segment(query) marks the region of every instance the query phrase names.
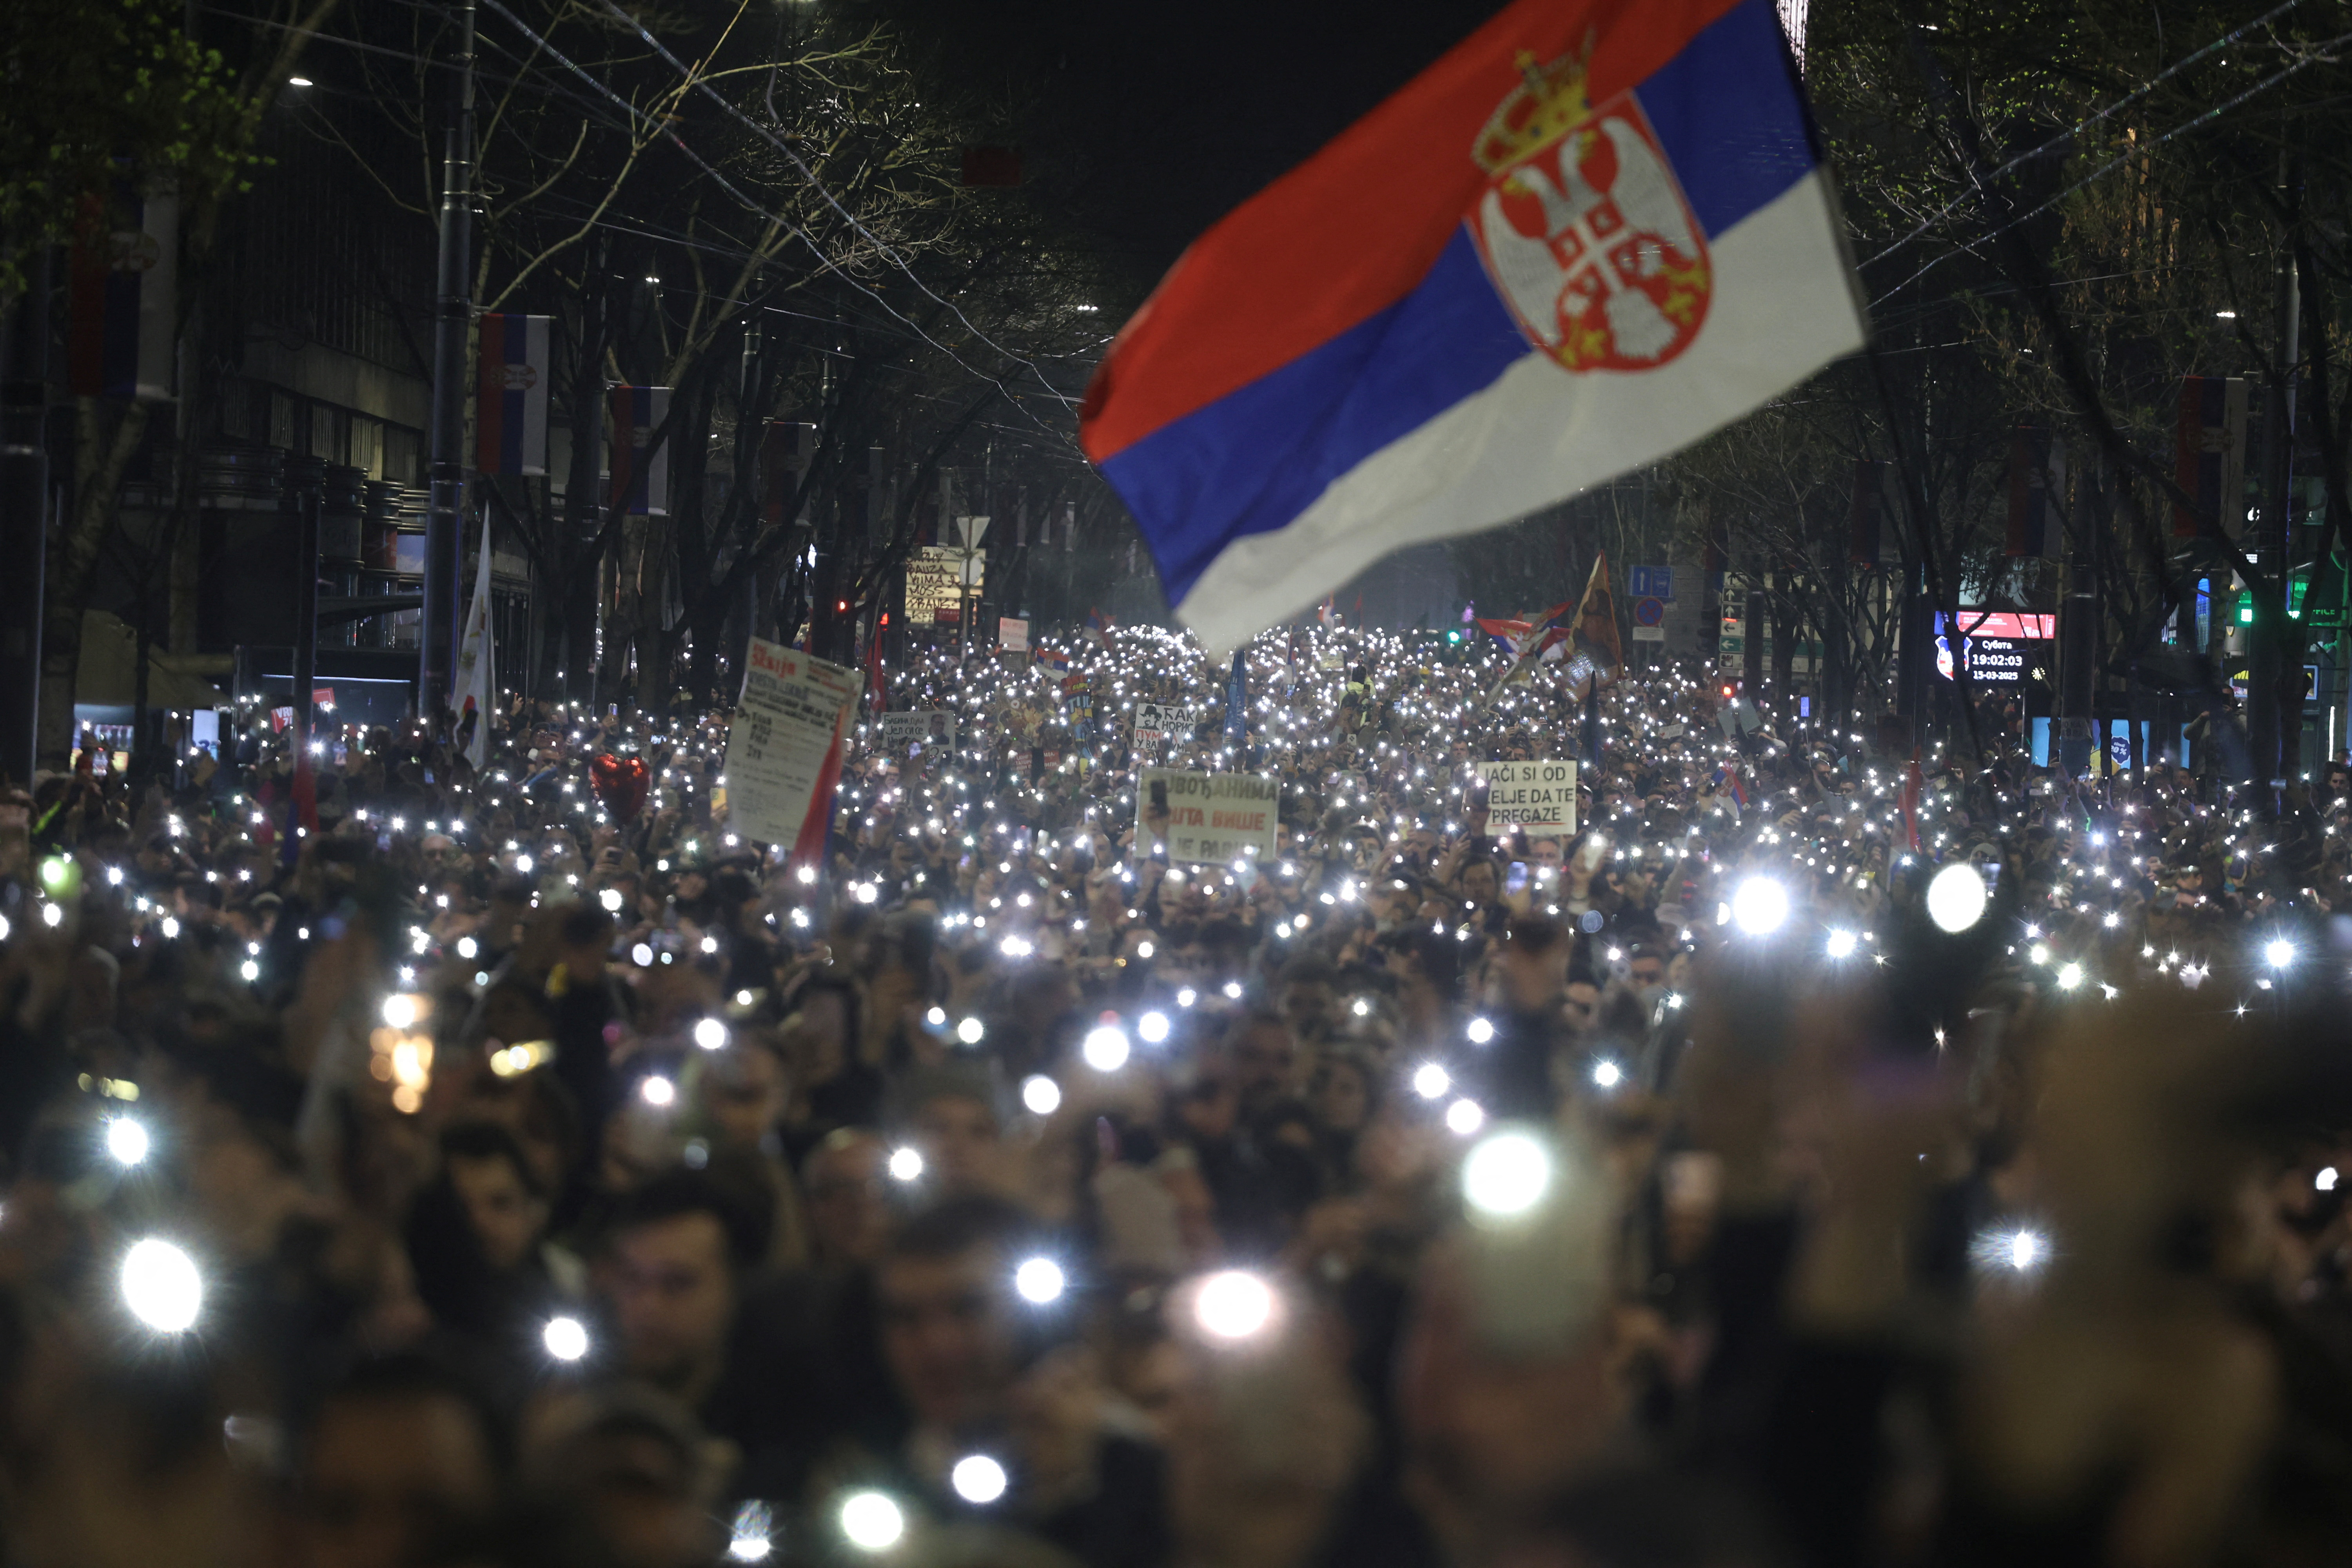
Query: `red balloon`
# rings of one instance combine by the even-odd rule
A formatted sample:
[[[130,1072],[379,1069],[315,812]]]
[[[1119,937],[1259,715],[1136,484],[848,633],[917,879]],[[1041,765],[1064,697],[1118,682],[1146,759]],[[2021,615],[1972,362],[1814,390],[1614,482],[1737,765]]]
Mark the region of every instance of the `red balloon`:
[[[625,823],[631,821],[640,813],[646,800],[651,774],[646,759],[640,754],[619,755],[602,752],[592,758],[590,765],[591,784],[595,795],[615,820]]]

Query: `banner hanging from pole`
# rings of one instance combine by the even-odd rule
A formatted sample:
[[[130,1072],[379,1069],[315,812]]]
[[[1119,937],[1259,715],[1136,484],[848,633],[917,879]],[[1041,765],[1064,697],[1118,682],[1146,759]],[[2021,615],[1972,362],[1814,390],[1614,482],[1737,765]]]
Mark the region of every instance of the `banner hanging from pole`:
[[[476,468],[483,474],[532,477],[547,473],[549,391],[551,380],[550,350],[551,317],[492,313],[479,317]]]
[[[667,515],[667,444],[655,450],[650,440],[667,415],[671,388],[619,385],[611,388],[609,403],[612,424],[609,503],[614,510],[633,515]]]

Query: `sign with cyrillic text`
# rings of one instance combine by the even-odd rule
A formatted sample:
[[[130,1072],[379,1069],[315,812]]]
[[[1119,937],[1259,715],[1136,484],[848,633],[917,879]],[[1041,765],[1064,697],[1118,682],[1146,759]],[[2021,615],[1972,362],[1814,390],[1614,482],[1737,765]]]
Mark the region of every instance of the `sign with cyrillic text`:
[[[1250,856],[1270,860],[1275,856],[1280,788],[1278,781],[1252,774],[1194,773],[1150,767],[1140,771],[1137,790],[1137,840],[1143,850],[1163,844],[1171,863],[1227,863]]]

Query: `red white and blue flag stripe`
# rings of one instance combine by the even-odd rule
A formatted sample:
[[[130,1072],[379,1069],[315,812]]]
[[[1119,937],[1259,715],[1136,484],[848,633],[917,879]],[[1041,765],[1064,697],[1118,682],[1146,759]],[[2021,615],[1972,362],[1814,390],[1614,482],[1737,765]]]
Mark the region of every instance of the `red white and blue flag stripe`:
[[[1396,547],[1489,528],[1671,453],[1765,402],[1863,342],[1865,326],[1831,188],[1771,0],[1518,0],[1318,154],[1230,215],[1191,247],[1108,350],[1081,412],[1082,442],[1138,519],[1180,616],[1213,647],[1229,647],[1304,607]]]
[[[610,504],[614,510],[639,515],[667,515],[667,446],[651,447],[652,435],[667,416],[670,388],[617,385],[609,389],[613,442],[610,462]]]
[[[488,475],[541,476],[547,472],[551,317],[488,312],[479,318],[477,470]]]
[[[177,200],[166,195],[140,196],[126,189],[118,191],[111,205],[94,196],[87,205],[68,253],[67,357],[68,384],[76,395],[163,400],[173,396],[178,302],[176,291]]]

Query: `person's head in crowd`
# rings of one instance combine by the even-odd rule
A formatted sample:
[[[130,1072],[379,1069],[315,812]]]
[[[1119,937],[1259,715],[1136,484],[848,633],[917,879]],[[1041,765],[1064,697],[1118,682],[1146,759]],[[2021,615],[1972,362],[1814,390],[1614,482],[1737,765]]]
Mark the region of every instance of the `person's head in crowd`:
[[[1280,975],[1276,1003],[1281,1018],[1297,1040],[1312,1044],[1329,1035],[1338,1019],[1338,975],[1328,963],[1311,956],[1296,959],[1285,966]]]
[[[827,1134],[807,1156],[803,1166],[802,1190],[807,1209],[814,1262],[820,1268],[841,1269],[870,1266],[879,1258],[892,1233],[896,1215],[889,1201],[888,1149],[877,1133],[864,1128],[839,1128]]]
[[[884,1359],[897,1390],[919,1425],[950,1432],[979,1428],[1003,1418],[1006,1396],[1023,1363],[1024,1333],[1013,1277],[1021,1259],[1015,1254],[1031,1224],[1024,1211],[1003,1199],[972,1194],[948,1200],[910,1218],[892,1241],[877,1269],[876,1299]]]
[[[520,1142],[509,1129],[488,1121],[467,1121],[448,1125],[440,1137],[443,1169],[453,1194],[458,1200],[484,1259],[493,1270],[509,1270],[523,1264],[540,1241],[551,1214],[551,1196]]]
[[[1296,1092],[1298,1048],[1290,1026],[1281,1016],[1254,1010],[1238,1017],[1226,1034],[1223,1054],[1229,1067],[1244,1115],[1256,1117]]]
[[[957,1063],[911,1069],[906,1076],[898,1120],[924,1163],[925,1176],[941,1194],[961,1194],[990,1190],[1000,1182],[999,1157],[1003,1131],[993,1081],[983,1068]]]
[[[790,1100],[790,1082],[783,1060],[765,1030],[739,1026],[726,1047],[705,1058],[705,1070],[698,1079],[698,1089],[714,1148],[757,1152],[768,1148]]]
[[[301,1568],[408,1568],[436,1544],[480,1528],[501,1505],[512,1462],[512,1437],[507,1420],[487,1398],[479,1376],[413,1352],[362,1362],[329,1390],[304,1436],[290,1500],[290,1554]]]
[[[719,1383],[740,1296],[747,1277],[765,1258],[771,1218],[760,1194],[709,1172],[674,1168],[658,1174],[624,1198],[609,1217],[596,1269],[598,1281],[612,1308],[623,1369],[691,1407],[699,1405]]]
[[[1459,886],[1464,901],[1483,907],[1492,904],[1500,893],[1500,883],[1496,866],[1492,859],[1482,855],[1465,862],[1459,876]]]
[[[1566,985],[1575,944],[1556,921],[1539,915],[1514,917],[1506,931],[1495,971],[1499,988],[1494,1004],[1521,1014],[1534,1014],[1556,1006]]]
[[[690,1414],[673,1399],[641,1385],[622,1384],[570,1391],[535,1410],[521,1466],[530,1493],[547,1510],[571,1513],[587,1527],[585,1542],[611,1568],[699,1568],[714,1560],[726,1540],[711,1505],[723,1477],[724,1463]]]

